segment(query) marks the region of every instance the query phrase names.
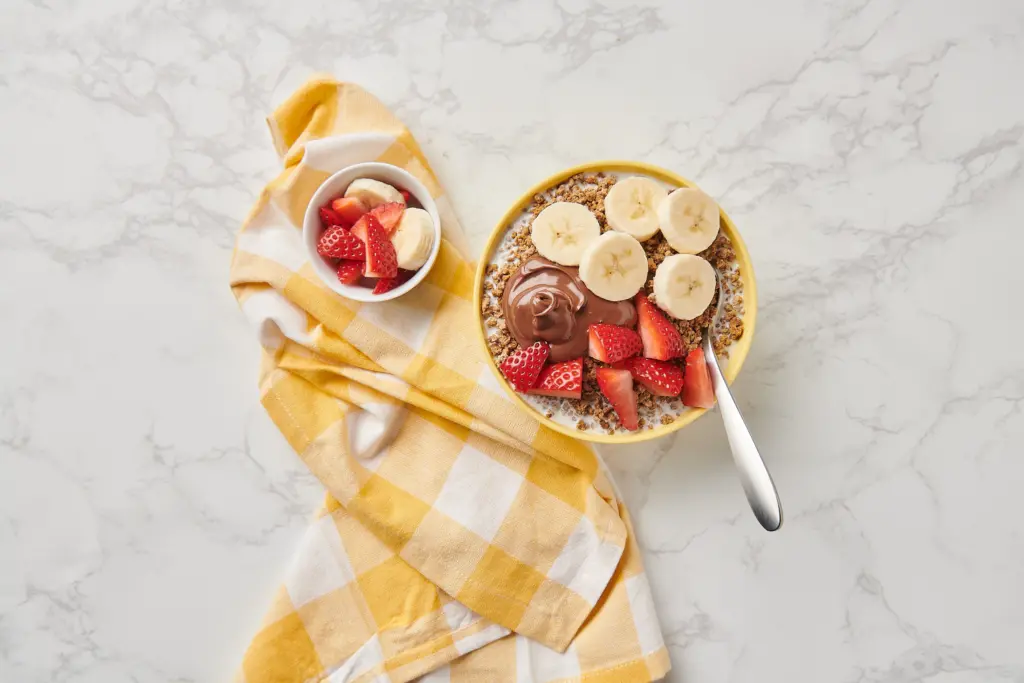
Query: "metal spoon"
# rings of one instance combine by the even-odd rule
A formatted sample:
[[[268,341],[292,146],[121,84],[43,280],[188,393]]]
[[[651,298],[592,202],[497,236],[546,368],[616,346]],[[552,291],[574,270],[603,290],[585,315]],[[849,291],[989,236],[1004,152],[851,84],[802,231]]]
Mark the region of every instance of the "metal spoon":
[[[706,363],[735,464],[746,496],[756,518],[767,531],[774,531],[780,528],[783,518],[781,503],[771,476],[746,426],[722,372],[711,342],[711,333],[721,314],[723,307],[724,295],[721,283],[721,276],[716,269],[718,300],[717,308],[711,324],[702,333],[702,344]]]

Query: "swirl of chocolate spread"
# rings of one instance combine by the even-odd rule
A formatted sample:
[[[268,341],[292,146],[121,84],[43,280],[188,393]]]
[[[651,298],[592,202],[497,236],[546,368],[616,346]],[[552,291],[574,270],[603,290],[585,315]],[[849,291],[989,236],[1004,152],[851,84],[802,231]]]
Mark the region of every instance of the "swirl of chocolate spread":
[[[588,328],[591,324],[604,323],[634,327],[637,321],[636,309],[631,301],[612,302],[594,295],[579,278],[578,268],[560,265],[536,255],[529,258],[507,281],[502,298],[502,309],[508,330],[520,346],[528,346],[539,340],[550,343],[550,362],[560,362],[587,355],[589,342]]]

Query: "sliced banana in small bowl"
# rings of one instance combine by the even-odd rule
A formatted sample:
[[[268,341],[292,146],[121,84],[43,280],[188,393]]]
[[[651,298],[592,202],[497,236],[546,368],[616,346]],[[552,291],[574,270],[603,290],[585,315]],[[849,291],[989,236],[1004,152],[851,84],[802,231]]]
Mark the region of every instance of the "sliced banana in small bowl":
[[[391,240],[396,253],[397,264],[400,269],[411,271],[418,271],[429,259],[434,247],[436,229],[432,218],[426,210],[418,208],[407,208],[403,212]]]
[[[390,184],[371,178],[357,178],[350,183],[344,194],[345,198],[356,198],[363,202],[368,208],[372,209],[382,204],[395,202],[405,204],[404,199],[398,190]]]

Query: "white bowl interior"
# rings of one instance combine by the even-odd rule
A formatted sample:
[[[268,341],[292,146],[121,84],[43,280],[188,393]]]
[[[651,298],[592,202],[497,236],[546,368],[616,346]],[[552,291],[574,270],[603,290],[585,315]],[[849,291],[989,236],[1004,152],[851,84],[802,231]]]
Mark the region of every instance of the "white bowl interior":
[[[328,287],[344,297],[363,302],[380,302],[398,298],[418,285],[426,276],[433,266],[440,248],[441,227],[436,205],[426,187],[415,177],[401,168],[388,164],[376,162],[368,162],[347,167],[334,174],[324,181],[312,197],[304,215],[303,230],[303,242],[314,271]],[[338,281],[336,271],[317,253],[316,246],[321,234],[319,210],[328,200],[341,195],[351,182],[360,178],[372,178],[407,190],[429,214],[434,225],[435,234],[431,252],[426,262],[410,280],[384,294],[373,295],[371,290],[360,286],[346,285]]]

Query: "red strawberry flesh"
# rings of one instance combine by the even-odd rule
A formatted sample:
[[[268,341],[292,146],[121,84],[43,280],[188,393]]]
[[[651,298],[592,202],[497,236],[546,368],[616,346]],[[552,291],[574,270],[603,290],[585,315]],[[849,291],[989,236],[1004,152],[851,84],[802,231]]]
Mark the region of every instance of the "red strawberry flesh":
[[[337,271],[337,275],[340,282],[347,285],[353,285],[357,284],[364,274],[365,264],[363,261],[358,261],[350,260],[348,261],[342,261],[338,267]]]
[[[372,214],[365,214],[352,229],[352,234],[364,242],[366,249],[366,275],[370,277],[385,278],[392,278],[398,275],[397,255],[389,237],[377,219]]]
[[[392,278],[382,278],[378,279],[372,291],[373,294],[383,294],[405,283],[414,275],[416,271],[403,270],[399,270],[397,276]]]
[[[714,405],[715,399],[710,376],[706,363],[703,349],[699,347],[689,352],[686,358],[686,368],[682,393],[683,404],[690,407],[709,409]]]
[[[516,391],[524,393],[535,387],[538,383],[539,377],[549,353],[549,345],[545,342],[537,342],[529,347],[520,348],[503,362],[500,367],[503,374]]]
[[[535,387],[529,390],[528,393],[537,395],[580,399],[582,394],[582,382],[583,358],[579,358],[543,367]]]
[[[394,278],[381,278],[376,281],[372,291],[373,294],[382,294],[392,290],[398,286],[398,277]]]
[[[365,244],[367,240],[367,230],[370,218],[369,214],[365,214],[351,227],[351,232]]]
[[[680,333],[676,328],[641,291],[636,297],[634,302],[637,310],[639,332],[643,345],[643,355],[648,358],[663,360],[670,360],[684,355],[684,346]]]
[[[341,225],[347,226],[352,224],[346,222],[342,217],[329,206],[322,206],[319,210],[319,216],[323,227],[328,228]]]
[[[639,428],[637,402],[637,396],[633,389],[633,380],[629,370],[603,367],[598,369],[596,374],[597,382],[601,392],[610,403],[615,411],[622,426],[629,430],[634,431]]]
[[[642,385],[655,395],[669,397],[678,396],[684,387],[684,375],[682,369],[673,362],[644,358],[631,358],[623,362],[623,366],[630,371],[634,380]]]
[[[606,363],[614,363],[642,352],[643,344],[639,335],[629,328],[608,324],[602,323],[591,325],[589,329],[589,356]]]
[[[331,226],[321,236],[317,246],[317,252],[323,257],[363,261],[366,257],[366,251],[363,243],[344,227],[338,226]]]
[[[394,234],[400,221],[405,208],[404,204],[396,202],[392,202],[379,205],[373,208],[370,212],[380,223],[389,236]]]
[[[366,213],[368,209],[364,203],[358,199],[353,197],[341,197],[332,201],[331,206],[331,210],[341,218],[346,226],[354,225],[362,215]]]

